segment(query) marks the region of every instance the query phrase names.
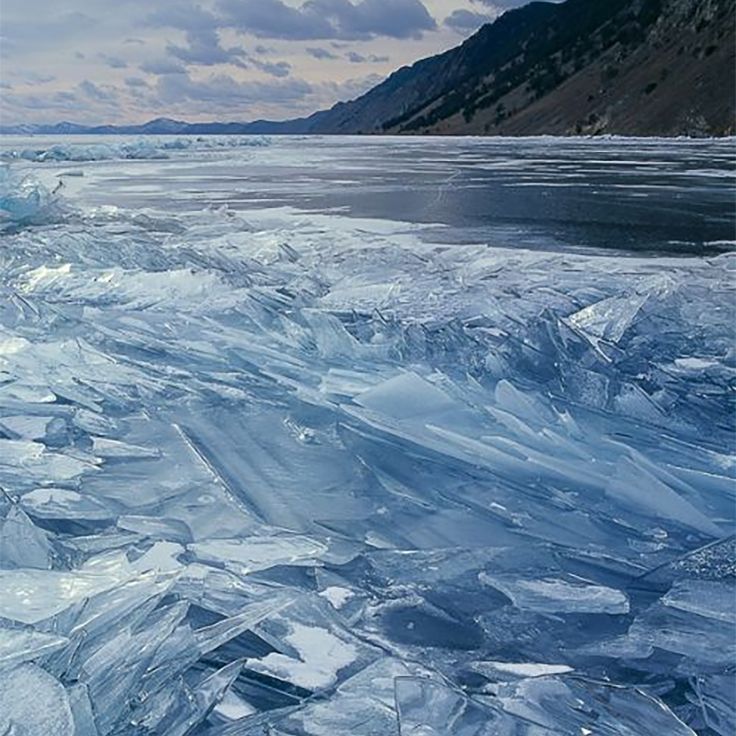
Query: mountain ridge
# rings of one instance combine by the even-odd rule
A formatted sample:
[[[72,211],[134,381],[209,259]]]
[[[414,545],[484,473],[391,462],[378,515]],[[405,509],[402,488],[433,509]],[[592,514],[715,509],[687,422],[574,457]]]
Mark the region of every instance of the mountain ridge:
[[[733,135],[736,131],[736,69],[735,52],[736,4],[731,0],[609,0],[604,4],[588,0],[567,0],[563,3],[535,2],[502,14],[493,24],[486,24],[459,46],[401,68],[361,96],[306,117],[283,121],[189,123],[168,118],[157,118],[141,125],[81,126],[66,122],[53,125],[0,127],[3,133],[94,134],[287,134],[591,135],[602,134],[639,135]]]

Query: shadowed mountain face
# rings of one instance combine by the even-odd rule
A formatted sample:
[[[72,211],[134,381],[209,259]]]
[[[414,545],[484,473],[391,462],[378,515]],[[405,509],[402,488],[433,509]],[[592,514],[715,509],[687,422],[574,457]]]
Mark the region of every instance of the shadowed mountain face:
[[[401,70],[359,99],[311,117],[311,132],[362,132],[507,135],[599,133],[655,135],[720,135],[734,132],[734,33],[736,4],[731,0],[608,0],[604,3],[587,0],[568,0],[564,4],[535,3],[507,13],[492,25],[486,25],[459,47]]]
[[[732,0],[568,0],[560,4],[538,1],[509,12],[484,27],[458,47],[403,68],[359,98],[300,119],[280,121],[190,123],[162,118],[141,125],[84,127],[66,123],[49,126],[17,126],[0,130],[9,133],[240,134],[260,133],[277,134],[351,134],[562,135],[587,134],[720,136],[736,133],[736,3]]]

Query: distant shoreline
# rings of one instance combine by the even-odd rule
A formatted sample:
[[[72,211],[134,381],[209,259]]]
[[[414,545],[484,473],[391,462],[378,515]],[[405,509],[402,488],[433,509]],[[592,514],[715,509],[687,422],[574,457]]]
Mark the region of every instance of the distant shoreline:
[[[258,131],[203,131],[191,132],[187,131],[167,132],[154,130],[140,131],[116,130],[103,132],[91,127],[91,129],[68,131],[49,130],[29,131],[12,130],[8,131],[0,129],[0,137],[28,138],[58,136],[79,137],[86,136],[113,137],[134,136],[156,136],[179,137],[216,136],[226,137],[247,136],[310,137],[349,138],[353,137],[425,139],[426,138],[499,140],[497,139],[520,140],[540,138],[594,140],[654,140],[721,141],[736,140],[736,132],[711,135],[681,135],[597,133],[593,134],[571,133],[539,133],[518,135],[510,134],[467,134],[445,133],[386,133],[378,132],[336,133],[314,132]]]

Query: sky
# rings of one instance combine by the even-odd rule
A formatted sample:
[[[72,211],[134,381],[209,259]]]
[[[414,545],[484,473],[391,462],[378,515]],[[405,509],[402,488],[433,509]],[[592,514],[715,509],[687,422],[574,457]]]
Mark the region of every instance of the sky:
[[[84,124],[139,123],[159,116],[192,121],[282,119],[301,116],[360,95],[399,67],[457,45],[484,23],[528,0],[200,0],[2,0],[0,7],[0,120],[1,124],[73,122]]]

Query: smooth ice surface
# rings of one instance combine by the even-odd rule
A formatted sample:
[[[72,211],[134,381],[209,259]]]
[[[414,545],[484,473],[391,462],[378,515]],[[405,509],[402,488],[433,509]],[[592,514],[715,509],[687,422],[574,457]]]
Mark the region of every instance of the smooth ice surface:
[[[734,141],[307,138],[43,138],[3,140],[0,151],[0,736],[250,736],[354,736],[731,735],[736,725],[733,666],[736,656],[734,496]]]

